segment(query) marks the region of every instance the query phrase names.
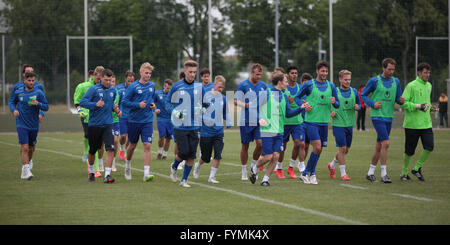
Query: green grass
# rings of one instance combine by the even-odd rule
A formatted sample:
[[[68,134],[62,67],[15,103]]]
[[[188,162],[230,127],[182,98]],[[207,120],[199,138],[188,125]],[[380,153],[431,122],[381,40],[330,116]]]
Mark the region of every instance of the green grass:
[[[404,147],[404,131],[392,130],[388,162],[388,173],[393,180],[393,184],[369,183],[365,178],[376,138],[375,131],[354,132],[353,146],[347,158],[347,172],[353,180],[344,183],[338,179],[331,180],[326,165],[333,157],[336,151],[333,134],[329,130],[329,147],[324,149],[317,167],[318,185],[305,185],[298,180],[288,179],[281,180],[272,175],[270,182],[273,186],[265,188],[240,179],[240,132],[226,131],[223,158],[217,177],[220,183],[214,185],[207,182],[210,164],[202,165],[199,179],[188,178],[192,188],[183,188],[169,179],[169,164],[173,160],[172,145],[168,160],[158,161],[153,153],[151,171],[157,176],[153,182],[143,184],[143,151],[140,142],[132,162],[133,178],[130,182],[124,179],[123,162],[118,160],[118,171],[113,174],[117,183],[106,185],[99,179],[94,183],[88,183],[86,164],[81,162],[82,148],[82,133],[40,133],[34,158],[35,166],[33,170],[34,178],[30,181],[20,179],[21,170],[18,141],[15,133],[0,135],[0,225],[19,224],[209,224],[229,225],[248,224],[328,225],[333,224],[395,224],[450,225],[450,171],[449,160],[450,130],[435,130],[435,149],[422,169],[427,182],[419,182],[414,176],[411,184],[399,181]],[[152,147],[154,153],[158,149],[155,141]],[[411,162],[412,167],[418,157],[417,153]],[[286,151],[290,157],[292,142]],[[380,171],[378,166],[375,176],[379,179]],[[422,151],[420,142],[416,152]],[[179,179],[183,171],[178,171]],[[287,167],[288,159],[283,164]]]

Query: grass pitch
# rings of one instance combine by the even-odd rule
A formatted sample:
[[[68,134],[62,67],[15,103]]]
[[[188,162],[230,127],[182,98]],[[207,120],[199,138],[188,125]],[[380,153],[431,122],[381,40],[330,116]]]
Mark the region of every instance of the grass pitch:
[[[409,183],[401,182],[399,178],[401,170],[404,145],[404,130],[392,130],[388,161],[388,175],[393,179],[393,184],[370,183],[365,179],[376,138],[375,131],[354,132],[353,145],[347,158],[347,172],[351,178],[351,182],[343,182],[339,178],[330,179],[327,165],[337,151],[331,129],[329,133],[329,146],[324,149],[317,167],[318,185],[306,185],[295,179],[277,179],[274,173],[271,177],[269,188],[260,186],[261,174],[256,184],[241,180],[239,131],[233,130],[225,132],[225,146],[222,163],[217,174],[218,185],[207,182],[211,164],[203,164],[199,179],[194,179],[191,172],[189,182],[193,188],[183,188],[169,179],[169,167],[173,158],[173,149],[171,144],[168,160],[156,160],[157,142],[157,130],[154,135],[151,172],[157,176],[153,182],[143,183],[143,145],[139,143],[132,162],[132,181],[125,180],[122,161],[117,160],[118,171],[112,174],[117,183],[104,184],[101,179],[89,184],[86,165],[81,161],[82,151],[82,133],[40,133],[34,158],[33,179],[29,181],[20,179],[21,169],[17,133],[3,133],[0,137],[0,225],[27,224],[57,225],[62,224],[123,224],[182,225],[186,224],[251,225],[265,224],[270,225],[338,225],[342,224],[403,225],[450,225],[450,169],[449,160],[450,130],[435,130],[435,148],[422,170],[427,182],[421,182],[411,175],[413,181]],[[293,141],[288,146],[283,167],[287,168]],[[410,167],[414,166],[422,149],[420,142]],[[380,167],[374,174],[380,180]],[[254,148],[253,142],[250,146],[251,153]],[[178,171],[179,180],[183,171]],[[335,174],[340,175],[338,167]]]

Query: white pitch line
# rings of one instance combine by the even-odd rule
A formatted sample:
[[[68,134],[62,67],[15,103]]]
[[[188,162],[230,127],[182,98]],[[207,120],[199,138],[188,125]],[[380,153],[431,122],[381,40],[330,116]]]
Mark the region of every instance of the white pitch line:
[[[421,201],[425,201],[430,202],[435,200],[427,198],[412,196],[413,195],[403,194],[395,193],[391,193],[391,195],[398,196],[402,197],[407,198],[413,199]]]
[[[356,189],[360,189],[365,190],[369,189],[367,187],[363,187],[354,185],[346,184],[339,184],[342,186],[351,188]]]
[[[189,181],[189,184],[193,185],[197,185],[206,188],[225,192],[254,200],[260,201],[285,207],[304,212],[315,215],[324,217],[330,219],[341,221],[347,223],[358,225],[369,225],[366,223],[349,219],[331,214],[326,213],[319,211],[298,206],[284,203],[277,201],[272,200],[263,198],[257,196],[235,191],[231,189],[222,188],[210,185]],[[42,148],[38,148],[35,150],[48,152],[58,154],[75,158],[79,158],[79,156],[67,153],[59,152],[47,149]],[[151,172],[154,174],[161,177],[169,179],[169,176],[161,173]],[[18,146],[17,144],[13,144],[1,141],[0,143],[11,146]],[[143,172],[143,170],[139,169],[131,168],[136,171]],[[116,163],[119,166],[124,167],[124,165]]]

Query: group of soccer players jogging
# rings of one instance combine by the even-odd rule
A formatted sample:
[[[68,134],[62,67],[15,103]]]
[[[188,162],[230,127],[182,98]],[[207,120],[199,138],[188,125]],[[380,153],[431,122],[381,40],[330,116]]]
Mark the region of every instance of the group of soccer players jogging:
[[[242,168],[242,180],[249,180],[254,184],[258,178],[258,169],[265,172],[261,180],[260,186],[270,186],[269,179],[274,171],[277,177],[284,179],[283,164],[287,144],[292,137],[293,146],[287,174],[289,178],[298,179],[305,184],[318,184],[316,169],[322,151],[328,144],[328,129],[330,121],[338,150],[331,162],[327,165],[331,178],[336,178],[336,167],[339,166],[341,181],[351,181],[346,169],[346,156],[351,149],[356,111],[360,110],[362,101],[371,108],[371,120],[378,135],[366,178],[369,182],[377,182],[375,171],[379,161],[381,172],[381,183],[392,183],[387,173],[389,139],[396,103],[406,111],[403,126],[405,133],[405,148],[400,179],[404,181],[412,181],[408,174],[410,162],[420,137],[424,149],[411,173],[421,181],[425,181],[422,168],[434,146],[431,118],[431,85],[429,81],[431,68],[427,63],[420,63],[417,67],[417,78],[409,83],[402,92],[399,80],[393,76],[396,65],[395,59],[386,58],[381,63],[382,73],[368,80],[360,98],[356,89],[351,87],[351,70],[340,70],[338,87],[327,79],[329,66],[325,60],[316,63],[316,78],[304,72],[298,82],[299,72],[298,67],[277,68],[269,76],[270,84],[261,81],[263,69],[260,64],[253,64],[248,79],[240,83],[233,97],[234,106],[240,110],[239,126],[241,139],[240,159]],[[139,70],[139,80],[131,70],[125,72],[125,81],[116,86],[114,72],[99,65],[90,74],[90,78],[75,88],[74,100],[84,131],[84,153],[82,159],[88,166],[88,180],[93,182],[104,174],[104,183],[114,183],[112,172],[116,172],[115,161],[118,152],[119,160],[125,161],[124,179],[132,180],[131,163],[139,138],[143,144],[144,182],[152,181],[155,177],[150,173],[154,115],[156,115],[159,140],[157,160],[166,160],[171,139],[174,139],[174,158],[170,165],[170,180],[178,182],[177,171],[184,168],[179,186],[189,187],[188,178],[193,168],[193,178],[198,178],[201,165],[212,161],[208,182],[217,184],[216,174],[220,164],[224,147],[224,127],[229,128],[234,125],[229,113],[227,97],[223,94],[226,82],[225,76],[217,75],[212,82],[210,71],[205,68],[200,71],[201,82],[197,82],[198,62],[187,60],[177,83],[169,79],[164,80],[163,89],[157,90],[155,84],[150,80],[154,67],[148,62],[143,63]],[[38,82],[32,66],[26,64],[23,68],[23,80],[14,86],[9,101],[10,110],[15,118],[21,152],[22,170],[21,178],[30,180],[33,176],[31,172],[33,165],[32,157],[35,149],[40,122],[49,108],[42,85]],[[255,145],[249,169],[247,165],[249,155],[249,144],[254,141]],[[309,146],[313,146],[309,158],[305,164]],[[200,148],[200,159],[195,163],[199,144]],[[294,170],[296,165],[301,175],[297,177]],[[102,156],[106,150],[105,163]]]

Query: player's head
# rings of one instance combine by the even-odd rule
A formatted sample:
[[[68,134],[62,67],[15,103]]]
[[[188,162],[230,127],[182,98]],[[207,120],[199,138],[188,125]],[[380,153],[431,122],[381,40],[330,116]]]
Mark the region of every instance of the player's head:
[[[28,72],[33,72],[34,74],[34,67],[33,69],[32,65],[28,64],[24,64],[22,67],[22,74],[25,79],[25,73]]]
[[[289,82],[296,82],[298,78],[298,68],[295,66],[289,66],[287,69],[287,73]]]
[[[94,76],[94,69],[93,71],[92,69],[88,71],[88,78],[86,79],[89,79]]]
[[[170,90],[173,84],[173,81],[171,79],[167,79],[165,80],[164,81],[163,88],[165,93],[168,93]]]
[[[106,69],[102,66],[97,66],[94,70],[94,81],[96,85],[100,81],[102,77],[102,72]]]
[[[275,67],[274,72],[278,72],[277,71],[279,72],[286,73],[284,69],[285,68],[279,67]]]
[[[382,63],[383,77],[388,78],[389,78],[394,74],[396,65],[396,61],[394,59],[390,58],[386,58],[384,59],[383,59]]]
[[[277,71],[278,72],[273,72],[271,75],[271,79],[273,86],[277,86],[278,88],[278,89],[282,90],[286,89],[287,83],[287,75],[281,72]]]
[[[207,68],[203,68],[200,72],[200,78],[202,81],[202,83],[207,84],[210,82],[210,75],[211,77],[210,70]]]
[[[140,73],[141,80],[143,80],[145,82],[149,81],[150,77],[151,78],[154,67],[148,62],[146,62],[141,65],[139,73]]]
[[[258,82],[261,79],[263,70],[262,65],[258,63],[256,63],[251,66],[250,81],[254,83]]]
[[[431,66],[427,63],[420,63],[419,65],[418,63],[417,70],[418,76],[424,81],[429,81],[429,80],[431,73]]]
[[[178,81],[180,81],[185,78],[184,70],[183,72],[182,70],[179,74],[178,79]]]
[[[35,78],[36,76],[34,72],[25,72],[24,75],[24,82],[26,86],[26,87],[28,90],[32,90],[34,87]]]
[[[114,74],[113,74],[111,78],[111,86],[116,86],[116,78]]]
[[[301,76],[300,82],[301,84],[305,83],[305,82],[313,79],[313,76],[311,74],[307,73],[303,73]]]
[[[329,66],[328,62],[324,61],[320,61],[316,63],[316,68],[317,78],[322,81],[325,81],[327,79],[329,70]]]
[[[214,91],[218,91],[218,92],[222,93],[225,87],[226,79],[221,75],[219,75],[215,77],[214,82]]]
[[[198,63],[192,60],[189,60],[184,63],[184,70],[185,78],[184,78],[187,83],[191,83],[193,82],[195,78],[197,73]]]
[[[133,71],[129,70],[128,69],[125,73],[125,85],[128,86],[130,84],[135,81],[135,73]]]
[[[102,71],[101,78],[101,84],[105,87],[107,88],[111,86],[111,81],[114,75],[114,73],[109,69],[105,69]]]
[[[344,69],[339,72],[339,81],[342,88],[347,89],[350,87],[351,81],[351,74],[353,74],[349,71]]]

